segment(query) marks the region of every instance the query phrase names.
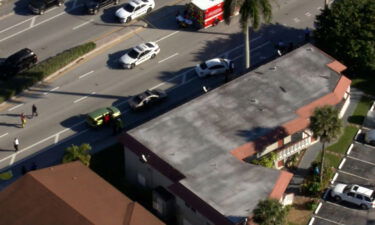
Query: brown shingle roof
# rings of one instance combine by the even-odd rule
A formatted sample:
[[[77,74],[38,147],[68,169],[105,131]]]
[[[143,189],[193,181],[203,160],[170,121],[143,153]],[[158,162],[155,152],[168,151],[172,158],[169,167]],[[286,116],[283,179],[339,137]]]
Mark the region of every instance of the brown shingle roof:
[[[31,172],[27,174],[15,182],[0,193],[0,220],[2,224],[13,225],[49,225],[53,224],[66,225],[134,225],[142,224],[157,225],[163,225],[163,223],[137,203],[132,201],[101,178],[80,162],[73,162]]]

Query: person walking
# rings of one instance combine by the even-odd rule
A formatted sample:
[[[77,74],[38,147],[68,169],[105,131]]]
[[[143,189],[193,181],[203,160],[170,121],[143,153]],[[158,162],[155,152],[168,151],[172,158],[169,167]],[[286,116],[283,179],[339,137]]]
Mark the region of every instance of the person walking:
[[[20,117],[22,128],[24,128],[26,123],[26,118],[24,114],[25,113],[21,113]]]
[[[15,152],[17,152],[19,148],[19,142],[18,138],[15,138],[14,140],[14,144]]]
[[[37,109],[37,108],[34,103],[32,106],[32,117],[37,116],[38,116]]]

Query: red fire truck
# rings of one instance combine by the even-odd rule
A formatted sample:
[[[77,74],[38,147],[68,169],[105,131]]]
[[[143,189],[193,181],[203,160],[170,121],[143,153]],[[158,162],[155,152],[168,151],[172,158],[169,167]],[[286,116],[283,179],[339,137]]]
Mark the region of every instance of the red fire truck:
[[[187,14],[186,16],[199,28],[206,28],[211,26],[215,26],[218,23],[223,20],[223,8],[224,0],[191,0],[191,1],[187,6]]]

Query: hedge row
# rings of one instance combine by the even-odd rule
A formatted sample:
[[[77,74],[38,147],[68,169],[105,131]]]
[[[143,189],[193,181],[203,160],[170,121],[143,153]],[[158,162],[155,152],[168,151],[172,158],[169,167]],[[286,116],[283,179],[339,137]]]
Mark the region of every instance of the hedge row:
[[[28,70],[19,74],[8,80],[0,84],[0,102],[6,101],[15,95],[18,94],[29,87],[40,81],[59,70],[80,57],[85,54],[95,49],[96,45],[94,42],[90,42],[83,44],[64,51],[37,64]]]

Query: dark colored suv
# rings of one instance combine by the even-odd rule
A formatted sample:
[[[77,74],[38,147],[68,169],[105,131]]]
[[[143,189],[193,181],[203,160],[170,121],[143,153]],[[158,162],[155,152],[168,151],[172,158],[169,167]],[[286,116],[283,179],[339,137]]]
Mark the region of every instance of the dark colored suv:
[[[119,4],[120,0],[86,0],[85,5],[88,13],[91,14],[97,14],[99,11],[99,9],[104,7],[108,5],[113,3],[115,5]]]
[[[38,60],[37,57],[34,52],[27,48],[25,48],[21,50],[8,57],[0,66],[0,72],[1,78],[7,78],[25,70],[36,64]]]
[[[28,6],[33,13],[41,15],[44,14],[44,13],[47,9],[57,5],[58,6],[60,6],[64,4],[64,0],[31,0]]]

